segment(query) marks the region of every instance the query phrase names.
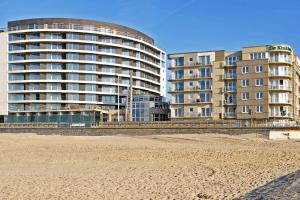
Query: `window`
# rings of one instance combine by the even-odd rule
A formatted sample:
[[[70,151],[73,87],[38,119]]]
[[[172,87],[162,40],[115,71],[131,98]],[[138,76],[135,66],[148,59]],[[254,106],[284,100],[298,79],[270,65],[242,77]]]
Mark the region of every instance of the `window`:
[[[96,45],[85,45],[85,50],[90,51],[96,51],[97,47]]]
[[[175,90],[178,91],[183,91],[184,89],[184,82],[176,82],[175,85]]]
[[[29,60],[35,60],[40,59],[40,54],[36,53],[30,53],[29,56]]]
[[[68,74],[67,75],[67,79],[70,80],[80,80],[80,75],[78,74],[70,73]]]
[[[90,64],[86,64],[85,66],[85,70],[88,71],[96,71],[96,65]]]
[[[78,83],[68,83],[67,86],[68,90],[79,91],[80,89],[80,87]]]
[[[62,78],[61,74],[57,73],[50,73],[46,74],[47,81],[48,80],[61,80]]]
[[[9,41],[26,40],[25,39],[25,35],[21,34],[9,34]]]
[[[193,112],[195,110],[192,108],[193,107],[189,108],[189,112]]]
[[[10,44],[9,47],[9,51],[16,51],[25,50],[25,45],[17,44]]]
[[[74,33],[68,33],[67,35],[67,39],[76,40],[80,40],[80,34]]]
[[[10,64],[9,65],[9,71],[15,71],[24,70],[24,65]]]
[[[102,96],[102,102],[106,104],[108,103],[109,104],[115,104],[116,102],[116,97],[114,96]]]
[[[86,94],[85,97],[85,101],[89,101],[92,102],[96,101],[96,95],[90,94]]]
[[[211,81],[199,81],[199,86],[201,90],[211,89],[212,83],[211,85]]]
[[[122,65],[130,65],[130,60],[124,59],[122,59]]]
[[[73,94],[67,94],[67,99],[70,101],[80,101],[80,95],[79,94],[75,94],[71,93]]]
[[[189,86],[193,86],[193,82],[189,82]]]
[[[241,92],[242,100],[248,100],[249,98],[249,92],[243,92],[242,94]]]
[[[175,59],[176,66],[184,66],[184,57],[180,57],[178,58]]]
[[[60,53],[48,53],[46,57],[48,59],[62,59],[62,54]]]
[[[102,86],[102,92],[115,93],[116,92],[116,88],[113,86]]]
[[[258,113],[262,113],[263,111],[263,106],[261,105],[257,105],[256,108],[256,112]]]
[[[256,99],[263,99],[263,92],[256,92]]]
[[[37,63],[31,63],[26,66],[28,70],[39,70],[40,69],[40,65]]]
[[[259,73],[263,71],[263,66],[259,65],[257,66],[256,67],[256,73]]]
[[[101,82],[105,82],[114,83],[116,82],[115,77],[109,76],[102,76],[101,81]]]
[[[175,97],[175,102],[178,103],[184,103],[184,94],[176,94]]]
[[[85,76],[85,80],[88,81],[96,81],[96,75],[90,74],[86,74]]]
[[[12,91],[24,90],[24,84],[9,84],[9,90]]]
[[[96,55],[87,54],[86,56],[85,54],[85,60],[88,61],[96,61],[97,57],[96,59]]]
[[[255,82],[256,86],[262,86],[263,84],[263,79],[261,78],[259,79],[255,79]]]
[[[67,66],[67,70],[80,70],[80,65],[76,63],[68,63]]]
[[[111,63],[115,63],[115,61],[116,61],[114,57],[106,57],[104,56],[101,58],[101,62]]]
[[[184,77],[184,70],[176,70],[175,73],[175,79],[180,79]]]
[[[200,102],[210,102],[212,97],[212,94],[210,93],[201,93],[199,94]]]
[[[96,90],[96,85],[92,84],[86,84],[85,87],[85,91],[91,91],[95,92]]]
[[[211,115],[212,110],[209,106],[208,108],[201,108],[201,113],[199,114],[203,117],[210,117]]]
[[[249,113],[249,106],[242,106],[242,113]]]
[[[62,44],[55,43],[52,43],[48,44],[48,49],[62,49]]]
[[[182,108],[176,108],[175,111],[175,116],[178,117],[183,117],[184,115],[184,109]]]
[[[85,35],[85,40],[92,41],[96,41],[97,37],[96,35],[88,34],[89,35]]]
[[[67,55],[67,59],[72,60],[80,60],[80,55],[75,53],[68,53]]]
[[[30,83],[28,87],[30,91],[31,90],[39,90],[40,88],[40,84],[38,83]]]
[[[115,68],[113,67],[108,66],[104,66],[101,68],[101,72],[111,73],[115,73]]]
[[[193,58],[189,58],[189,62],[192,62],[193,60]]]
[[[29,74],[28,75],[28,79],[31,80],[40,80],[40,75],[36,73],[31,73]]]
[[[46,65],[46,69],[49,70],[61,70],[62,69],[62,65],[57,63],[47,63]]]
[[[78,44],[72,43],[68,43],[67,45],[67,49],[78,50],[80,50],[80,45]]]
[[[33,39],[40,39],[40,34],[38,33],[30,33],[26,36],[28,36],[28,38],[32,40]]]
[[[116,48],[111,47],[107,47],[105,48],[101,48],[101,52],[110,53],[116,53]]]
[[[238,62],[238,57],[236,56],[229,56],[231,57],[227,57],[226,60],[226,64],[229,65],[236,65],[237,60]]]
[[[9,80],[12,81],[17,81],[24,80],[24,74],[9,74]]]
[[[25,58],[25,56],[23,55],[18,55],[10,54],[9,57],[9,61],[15,61],[24,60]]]
[[[211,77],[211,68],[203,68],[199,69],[200,78],[201,77]]]
[[[247,66],[243,66],[242,69],[242,74],[246,74],[249,73],[249,67]]]
[[[253,52],[255,53],[250,53],[250,60],[257,60],[266,59],[266,53],[264,52]]]
[[[198,63],[200,65],[210,65],[211,64],[210,57],[211,56],[199,56],[198,60],[199,58]]]
[[[46,96],[46,100],[54,101],[53,100],[55,101],[56,100],[61,100],[61,94],[57,93],[47,93]]]
[[[49,39],[63,39],[63,35],[60,33],[50,33],[46,35],[46,38]]]
[[[28,49],[40,49],[40,44],[38,44],[32,43],[34,44],[29,44],[28,47]]]
[[[241,86],[244,87],[248,87],[249,85],[249,80],[241,80]]]
[[[9,100],[14,101],[19,101],[24,100],[24,94],[9,94]]]
[[[130,51],[128,50],[123,50],[122,53],[122,55],[126,56],[130,56]],[[137,56],[139,58],[140,58],[140,54],[138,51]]]
[[[49,90],[61,90],[62,86],[61,88],[61,84],[57,83],[47,83],[46,87],[48,91]]]

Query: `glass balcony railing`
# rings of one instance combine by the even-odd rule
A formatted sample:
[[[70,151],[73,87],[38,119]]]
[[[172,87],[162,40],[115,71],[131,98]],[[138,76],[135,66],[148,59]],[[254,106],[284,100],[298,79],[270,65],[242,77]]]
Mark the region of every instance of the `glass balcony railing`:
[[[269,76],[291,76],[291,72],[287,71],[288,72],[282,71],[271,71],[269,74]]]
[[[278,104],[282,103],[287,104],[291,103],[291,100],[289,99],[272,99],[271,98],[270,103],[280,103]]]
[[[270,57],[269,62],[274,63],[290,63],[293,61],[289,58],[284,58]]]
[[[237,78],[237,74],[224,74],[224,78],[227,79],[233,79]]]
[[[272,117],[292,117],[292,113],[288,111],[278,111],[276,112],[271,112],[270,115]]]
[[[271,90],[291,90],[291,87],[287,85],[270,85],[269,88]]]

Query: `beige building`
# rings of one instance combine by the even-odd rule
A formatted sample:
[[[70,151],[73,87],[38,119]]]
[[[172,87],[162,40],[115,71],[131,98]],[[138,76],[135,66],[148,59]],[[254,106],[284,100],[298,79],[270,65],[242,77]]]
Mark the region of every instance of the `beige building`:
[[[278,119],[286,119],[299,120],[299,111],[300,63],[298,58],[292,48],[288,45],[280,45],[270,45],[246,47],[240,51],[230,52],[222,50],[218,51],[196,52],[176,54],[168,55],[171,62],[169,69],[171,72],[169,79],[171,86],[169,93],[171,94],[171,115],[172,119],[190,119],[194,118],[215,119],[251,119],[255,120]]]

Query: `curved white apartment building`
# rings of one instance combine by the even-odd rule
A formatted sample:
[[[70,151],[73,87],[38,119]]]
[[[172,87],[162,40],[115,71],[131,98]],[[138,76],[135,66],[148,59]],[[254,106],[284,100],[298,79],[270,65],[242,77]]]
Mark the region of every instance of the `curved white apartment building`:
[[[7,41],[8,55],[7,65],[8,71],[8,115],[27,115],[41,113],[45,114],[54,110],[65,110],[71,107],[90,108],[100,107],[106,109],[117,109],[118,99],[120,100],[120,108],[124,108],[130,84],[130,78],[132,77],[133,94],[166,96],[166,53],[154,45],[154,40],[150,37],[133,29],[114,24],[90,20],[55,18],[43,18],[12,21],[8,23]]]

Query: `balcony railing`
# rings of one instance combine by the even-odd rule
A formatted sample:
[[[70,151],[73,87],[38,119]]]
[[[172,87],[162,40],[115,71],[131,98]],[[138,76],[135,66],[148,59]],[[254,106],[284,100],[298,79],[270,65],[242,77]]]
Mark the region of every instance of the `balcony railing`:
[[[171,75],[169,76],[169,80],[179,80],[188,79],[192,79],[207,78],[212,78],[213,76],[212,72],[210,75],[204,76],[198,74],[194,75],[190,75],[180,76],[176,77],[175,75],[175,77]]]
[[[234,112],[225,112],[224,115],[226,117],[235,117],[236,115],[236,113]]]
[[[237,104],[237,103],[236,99],[235,101],[224,100],[223,103],[225,105],[232,105]]]
[[[199,112],[198,117],[212,117],[213,115],[213,113],[200,113]]]
[[[291,72],[285,72],[271,71],[269,74],[269,76],[291,76],[292,75]]]
[[[272,117],[292,117],[292,113],[290,112],[284,111],[286,112],[271,112],[270,115]]]
[[[293,61],[289,58],[277,58],[271,57],[269,60],[269,62],[274,63],[290,63]]]
[[[182,67],[186,67],[190,66],[188,67],[197,66],[203,66],[212,65],[212,62],[203,63],[197,62],[189,62],[182,64],[178,65],[175,63],[171,63],[169,67],[171,68]]]
[[[224,74],[224,78],[227,79],[236,79],[237,77],[237,75],[235,74]]]
[[[279,103],[287,104],[291,103],[291,100],[288,99],[286,100],[272,99],[271,98],[270,103],[277,103],[281,104]]]
[[[272,85],[268,87],[270,88],[268,89],[273,90],[291,90],[291,87],[287,85]]]

